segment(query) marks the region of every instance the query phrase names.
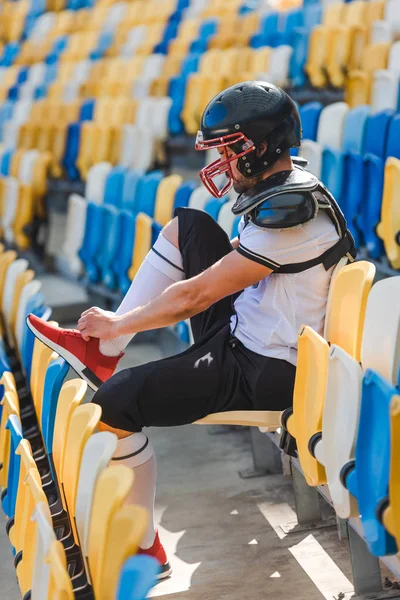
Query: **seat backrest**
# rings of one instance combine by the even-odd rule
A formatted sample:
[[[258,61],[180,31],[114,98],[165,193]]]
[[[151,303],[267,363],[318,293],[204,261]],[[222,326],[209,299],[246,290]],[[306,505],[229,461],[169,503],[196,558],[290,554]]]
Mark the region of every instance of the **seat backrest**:
[[[400,41],[397,41],[392,44],[389,55],[388,69],[392,72],[398,76],[400,75]]]
[[[293,401],[293,410],[295,434],[299,457],[306,480],[311,485],[326,483],[324,467],[312,457],[308,449],[309,440],[314,433],[322,430],[322,423],[323,407],[325,395],[329,347],[327,341],[319,335],[310,327],[304,327],[298,336],[298,358]]]
[[[41,598],[48,598],[50,570],[49,565],[46,559],[50,550],[52,543],[56,541],[56,536],[53,527],[52,520],[48,518],[48,506],[43,503],[38,503],[35,507],[32,519],[37,522],[38,532],[36,550],[33,571],[31,596],[33,600],[38,600]]]
[[[317,142],[323,146],[329,146],[337,149],[341,149],[343,134],[344,122],[350,107],[344,102],[337,102],[324,108],[321,113],[318,127]]]
[[[6,277],[7,272],[11,264],[15,261],[17,257],[17,253],[13,250],[8,251],[4,252],[0,255],[0,310],[2,310],[3,304],[4,292],[4,288]]]
[[[300,109],[301,120],[303,129],[303,138],[313,140],[315,141],[317,136],[318,124],[321,112],[323,108],[322,104],[318,102],[311,102],[302,106]]]
[[[83,451],[75,506],[73,509],[77,531],[79,538],[79,544],[82,549],[83,555],[87,557],[90,519],[94,492],[96,483],[100,474],[108,465],[115,451],[117,443],[117,439],[116,435],[109,432],[101,432],[93,434],[88,440]]]
[[[387,0],[385,7],[385,20],[390,23],[395,33],[400,32],[400,8],[399,3],[395,0]]]
[[[120,576],[117,595],[117,600],[134,600],[137,598],[145,598],[150,590],[153,586],[160,569],[159,564],[153,557],[144,554],[132,556],[128,559],[123,566]]]
[[[386,255],[392,267],[396,269],[400,269],[400,247],[397,241],[397,237],[399,229],[399,205],[398,200],[400,192],[400,160],[392,157],[387,160],[385,165],[384,186],[381,210],[381,220],[377,228],[377,234],[383,240]]]
[[[394,385],[398,385],[398,373],[400,361],[400,304],[398,300],[400,292],[400,276],[386,278],[378,282],[373,286],[369,296],[366,311],[364,331],[361,352],[361,360],[364,370],[372,369]]]
[[[86,443],[92,435],[100,420],[101,414],[101,406],[92,403],[88,403],[77,407],[72,414],[65,443],[64,462],[61,469],[62,475],[61,481],[68,511],[71,516],[71,523],[74,536],[76,543],[78,543],[78,537],[74,520],[76,499],[79,476],[83,453]]]
[[[373,281],[376,269],[374,265],[366,261],[357,261],[342,268],[333,279],[330,300],[325,323],[325,337],[328,342],[338,345],[356,359],[360,360],[362,336],[368,297]]]
[[[108,175],[112,168],[111,164],[107,162],[101,162],[91,167],[88,172],[85,193],[85,197],[90,201],[98,204],[102,204],[104,199],[104,193],[106,180]]]
[[[174,174],[163,179],[158,186],[155,206],[154,217],[155,221],[164,227],[172,217],[173,205],[176,191],[182,183],[182,176]]]
[[[133,483],[133,470],[124,465],[114,465],[105,469],[100,475],[96,484],[92,507],[89,530],[88,551],[88,561],[92,583],[95,589],[100,590],[99,586],[103,573],[104,561],[107,538],[109,531],[110,520],[117,510],[122,507],[131,488]]]
[[[44,383],[47,369],[49,362],[57,358],[58,356],[55,352],[44,344],[37,338],[34,343],[34,348],[32,361],[30,385],[32,397],[37,417],[41,424],[41,411],[43,396]],[[57,322],[49,322],[52,324],[57,325]]]
[[[367,120],[365,136],[364,151],[366,153],[371,153],[383,158],[385,154],[388,130],[389,124],[394,112],[388,109],[369,116]]]
[[[10,458],[11,440],[10,431],[6,427],[9,417],[13,414],[19,416],[19,408],[18,397],[14,391],[6,392],[3,399],[1,402],[3,409],[1,414],[0,437],[0,462],[2,466],[0,470],[0,486],[6,489],[8,480]]]
[[[79,379],[75,379],[67,382],[63,385],[59,397],[54,428],[53,451],[53,461],[58,479],[62,482],[62,467],[64,463],[65,446],[70,422],[73,413],[77,406],[82,402],[87,389],[87,383]]]
[[[49,574],[49,597],[53,600],[74,600],[75,597],[71,580],[68,573],[66,557],[62,542],[58,541],[53,541],[46,559],[50,567]]]
[[[12,303],[17,279],[20,274],[27,270],[28,266],[28,261],[24,259],[18,259],[9,266],[6,276],[4,286],[3,303],[2,308],[4,317],[7,323],[10,321],[12,309]]]
[[[129,276],[132,281],[151,247],[152,235],[152,219],[147,215],[143,213],[139,213],[136,218],[135,234],[133,251],[132,256],[132,264],[129,270]]]
[[[342,146],[343,152],[355,151],[353,152],[363,153],[364,139],[367,119],[371,110],[370,106],[367,105],[363,106],[359,106],[353,109],[348,112],[345,120]]]
[[[400,130],[400,115],[396,113],[393,117],[390,122],[388,129],[386,144],[386,148],[384,157],[388,158],[392,157],[400,159],[400,146],[399,142]]]
[[[58,401],[61,389],[65,379],[69,371],[69,365],[65,360],[60,357],[50,361],[47,369],[44,383],[42,409],[42,416],[40,426],[45,447],[47,454],[52,454],[55,416],[57,411]]]
[[[15,335],[19,352],[22,344],[23,332],[24,327],[26,327],[25,319],[28,315],[27,308],[32,298],[38,295],[41,289],[42,284],[39,280],[35,280],[26,284],[22,289],[17,312],[16,316],[15,329]]]
[[[19,307],[23,290],[33,279],[35,275],[35,271],[29,269],[19,274],[16,281],[12,303],[10,317],[10,331],[15,337],[16,333],[16,326],[17,314]]]
[[[104,561],[106,568],[102,569],[100,577],[94,588],[96,595],[101,589],[101,593],[106,598],[116,598],[118,583],[121,571],[126,560],[137,552],[146,530],[149,517],[146,509],[138,506],[129,505],[121,508],[114,513],[110,520],[105,544]]]

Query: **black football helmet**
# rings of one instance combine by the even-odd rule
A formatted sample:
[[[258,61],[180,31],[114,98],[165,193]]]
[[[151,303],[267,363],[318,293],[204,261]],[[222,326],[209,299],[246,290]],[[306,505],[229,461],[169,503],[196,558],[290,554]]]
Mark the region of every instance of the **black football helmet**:
[[[271,169],[282,153],[293,147],[298,147],[302,138],[300,116],[295,103],[285,91],[275,85],[261,81],[246,81],[232,86],[215,96],[209,103],[203,113],[195,145],[196,150],[206,150],[211,148],[230,147],[236,154],[230,157],[222,157],[203,168],[200,175],[202,182],[213,196],[221,197],[229,191],[233,182],[230,162],[237,160],[237,168],[246,177],[251,178]],[[225,173],[229,181],[220,191],[213,178]],[[267,142],[267,149],[262,156],[257,156],[256,148],[263,141]]]

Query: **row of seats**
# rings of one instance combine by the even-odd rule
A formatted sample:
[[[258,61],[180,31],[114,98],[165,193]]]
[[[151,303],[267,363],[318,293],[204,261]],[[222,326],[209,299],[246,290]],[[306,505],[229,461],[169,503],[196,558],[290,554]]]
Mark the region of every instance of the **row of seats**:
[[[400,268],[400,247],[399,242],[400,220],[397,207],[397,198],[400,191],[397,173],[400,165],[400,147],[398,142],[400,131],[400,115],[389,109],[374,113],[370,106],[361,106],[351,109],[346,103],[340,102],[322,108],[321,104],[314,102],[301,108],[305,136],[299,153],[309,161],[309,170],[319,177],[337,199],[345,215],[358,247],[365,247],[371,258],[378,259],[386,254],[392,267]]]
[[[192,181],[183,181],[180,175],[164,176],[160,170],[145,174],[122,166],[114,168],[108,163],[100,163],[90,168],[84,198],[74,193],[69,199],[65,239],[57,258],[59,267],[62,272],[78,277],[82,275],[82,266],[87,282],[94,284],[100,283],[110,290],[125,294],[143,259],[146,255],[161,229],[172,217],[176,208],[188,206],[206,211],[215,218],[231,238],[237,235],[238,220],[230,210],[235,196],[216,200],[201,186]]]
[[[49,320],[51,311],[45,304],[40,289],[41,285],[25,259],[19,259],[14,251],[0,250],[0,304],[2,327],[0,349],[1,387],[0,428],[0,471],[1,505],[7,519],[6,528],[22,597],[45,598],[120,600],[144,600],[159,571],[159,564],[154,558],[142,555],[135,556],[147,526],[147,512],[141,507],[124,504],[133,482],[132,470],[123,466],[109,466],[117,441],[116,436],[108,432],[94,433],[102,413],[97,405],[83,403],[88,385],[80,379],[67,380],[69,368],[66,362],[35,338],[26,325],[25,318],[30,312]]]
[[[398,553],[400,545],[400,519],[398,458],[399,454],[400,350],[400,309],[397,299],[400,292],[400,277],[392,277],[373,283],[375,269],[372,264],[362,261],[335,271],[333,275],[324,338],[308,327],[301,328],[298,341],[298,363],[293,408],[285,412],[282,417],[283,433],[280,446],[289,454],[298,455],[307,483],[312,486],[328,485],[333,505],[340,518],[361,517],[365,539],[372,554],[379,557]]]

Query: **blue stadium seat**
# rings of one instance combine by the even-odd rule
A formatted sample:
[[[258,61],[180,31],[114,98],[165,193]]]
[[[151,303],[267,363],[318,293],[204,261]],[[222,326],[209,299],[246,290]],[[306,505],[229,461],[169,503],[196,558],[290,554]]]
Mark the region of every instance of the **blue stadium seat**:
[[[158,561],[152,557],[145,555],[136,555],[128,559],[124,565],[121,573],[116,600],[146,600],[149,591],[154,585],[160,569]]]
[[[0,140],[2,141],[2,137],[3,127],[4,123],[11,119],[12,117],[13,110],[14,104],[11,100],[5,100],[2,104],[0,108]]]
[[[8,176],[10,172],[10,169],[11,159],[14,153],[14,149],[8,149],[2,154],[1,161],[0,170],[0,174],[4,176]]]
[[[345,465],[342,471],[342,478],[346,488],[357,498],[365,536],[370,552],[377,557],[397,553],[397,546],[394,538],[388,534],[377,518],[376,509],[379,501],[388,495],[388,491],[390,468],[390,417],[389,408],[392,397],[399,392],[378,374],[371,370],[367,370],[363,379],[362,398],[358,433],[355,454],[355,460]]]
[[[272,12],[264,16],[260,24],[259,32],[258,32],[251,37],[250,44],[251,47],[256,49],[265,46],[270,46],[275,47],[277,36],[279,16],[279,12]]]
[[[121,208],[136,213],[138,212],[136,203],[138,184],[140,178],[144,177],[143,173],[139,171],[135,170],[128,170],[125,175],[123,184],[122,193],[122,199]]]
[[[102,233],[104,229],[104,217],[105,213],[103,207],[88,201],[87,208],[85,230],[83,242],[78,254],[84,265],[88,280],[92,283],[98,283],[100,274],[96,259],[97,255],[101,248],[103,242],[102,237]]]
[[[101,235],[101,244],[95,260],[100,273],[100,279],[109,289],[115,289],[115,278],[112,269],[115,253],[118,253],[118,247],[120,243],[119,230],[120,221],[118,219],[119,210],[114,205],[105,205],[101,207],[103,211],[103,229]],[[115,259],[118,260],[118,255]]]
[[[21,46],[19,42],[10,42],[4,46],[2,55],[0,59],[0,66],[5,67],[10,67],[14,62],[18,55],[20,51]]]
[[[366,125],[370,110],[370,106],[359,106],[348,112],[345,119],[342,144],[342,148],[339,150],[329,147],[324,147],[322,155],[322,161],[321,178],[324,183],[330,190],[340,204],[343,191],[343,182],[348,182],[344,176],[344,163],[346,155],[351,152],[362,155],[363,151]]]
[[[233,239],[237,237],[238,235],[238,229],[241,218],[240,216],[237,216],[233,222],[232,229],[230,237],[230,239]]]
[[[322,23],[322,4],[318,2],[319,3],[314,3],[307,5],[304,2],[303,13],[304,26],[309,32],[316,26]]]
[[[5,493],[2,494],[2,507],[5,514],[9,519],[15,516],[15,507],[18,489],[20,466],[20,456],[16,454],[16,450],[20,442],[23,438],[21,422],[17,415],[10,415],[6,424],[6,429],[10,430],[10,453],[7,486]]]
[[[198,184],[194,181],[187,181],[183,182],[176,192],[174,200],[173,212],[178,207],[188,207],[190,197],[192,193],[196,188]]]
[[[304,13],[303,9],[296,9],[281,13],[279,25],[278,35],[275,41],[275,45],[283,45],[281,44],[289,45],[293,45],[294,37],[294,30],[297,28],[302,28],[304,25]]]
[[[205,211],[217,221],[219,212],[223,204],[225,203],[226,199],[224,198],[213,198],[207,202],[204,208]]]
[[[384,155],[385,158],[393,157],[399,159],[400,159],[400,113],[393,116],[390,122],[388,129],[386,144],[386,147]]]
[[[176,333],[180,341],[181,341],[186,344],[190,344],[190,333],[188,324],[184,321],[180,321],[176,326]]]
[[[307,77],[305,71],[305,65],[308,57],[309,39],[309,32],[304,28],[295,28],[292,32],[292,38],[293,52],[290,59],[289,72],[289,76],[292,86],[297,87],[305,86],[307,82]]]
[[[42,411],[42,422],[41,424],[43,440],[47,454],[51,456],[52,452],[54,429],[58,400],[61,388],[69,371],[69,365],[63,358],[58,358],[51,362],[47,369],[44,384]],[[56,474],[52,473],[54,480]]]
[[[128,270],[131,266],[135,232],[135,217],[130,211],[122,210],[118,214],[120,237],[121,242],[118,250],[118,254],[114,254],[116,258],[112,263],[111,267],[116,279],[117,286],[123,295],[125,295],[129,288],[131,283],[128,276]]]
[[[323,108],[322,104],[318,102],[311,102],[304,105],[300,108],[300,115],[302,124],[303,132],[303,138],[305,139],[316,140],[317,138],[318,125],[321,112]]]
[[[162,230],[162,225],[161,225],[155,221],[153,221],[152,226],[152,234],[151,245],[153,246],[155,243]]]
[[[23,338],[21,346],[21,360],[26,376],[26,380],[30,382],[33,350],[34,346],[35,336],[28,327],[24,328]],[[36,296],[30,299],[27,305],[27,311],[41,318],[47,321],[49,320],[52,312],[51,308],[45,305],[35,306],[35,302],[37,302]]]
[[[207,49],[209,40],[217,33],[218,29],[218,20],[215,18],[211,18],[203,21],[200,26],[198,35],[197,39],[193,40],[190,46],[190,52],[201,53],[205,52]]]
[[[184,126],[180,116],[183,108],[187,79],[188,78],[182,75],[171,78],[169,88],[169,92],[172,102],[168,116],[168,129],[171,135],[179,135],[184,133]]]
[[[142,212],[154,218],[154,213],[157,190],[159,184],[165,175],[160,171],[154,171],[141,178],[138,183],[137,194],[137,213]]]
[[[369,116],[366,125],[364,145],[364,153],[366,154],[370,153],[383,158],[385,155],[388,133],[390,122],[394,114],[394,111],[388,109]]]
[[[110,204],[116,207],[121,207],[122,205],[123,190],[125,174],[127,173],[127,167],[117,166],[112,169],[107,176],[105,184],[104,193],[104,204]]]
[[[67,137],[65,147],[64,155],[62,159],[62,163],[70,180],[76,180],[80,178],[79,172],[76,166],[76,161],[79,153],[80,135],[80,131],[81,127],[80,123],[72,123],[68,125],[67,132]]]
[[[89,121],[93,119],[94,110],[95,106],[95,100],[91,98],[84,100],[81,105],[79,117],[79,121]]]

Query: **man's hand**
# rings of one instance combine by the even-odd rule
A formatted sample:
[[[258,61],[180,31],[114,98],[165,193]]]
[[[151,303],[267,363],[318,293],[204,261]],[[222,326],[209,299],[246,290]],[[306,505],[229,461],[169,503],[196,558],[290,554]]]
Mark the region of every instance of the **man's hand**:
[[[77,329],[81,332],[81,334],[84,340],[87,341],[92,337],[103,339],[101,340],[111,339],[118,336],[116,329],[117,324],[120,318],[113,313],[101,309],[97,307],[93,307],[82,313],[80,320],[79,318]]]

